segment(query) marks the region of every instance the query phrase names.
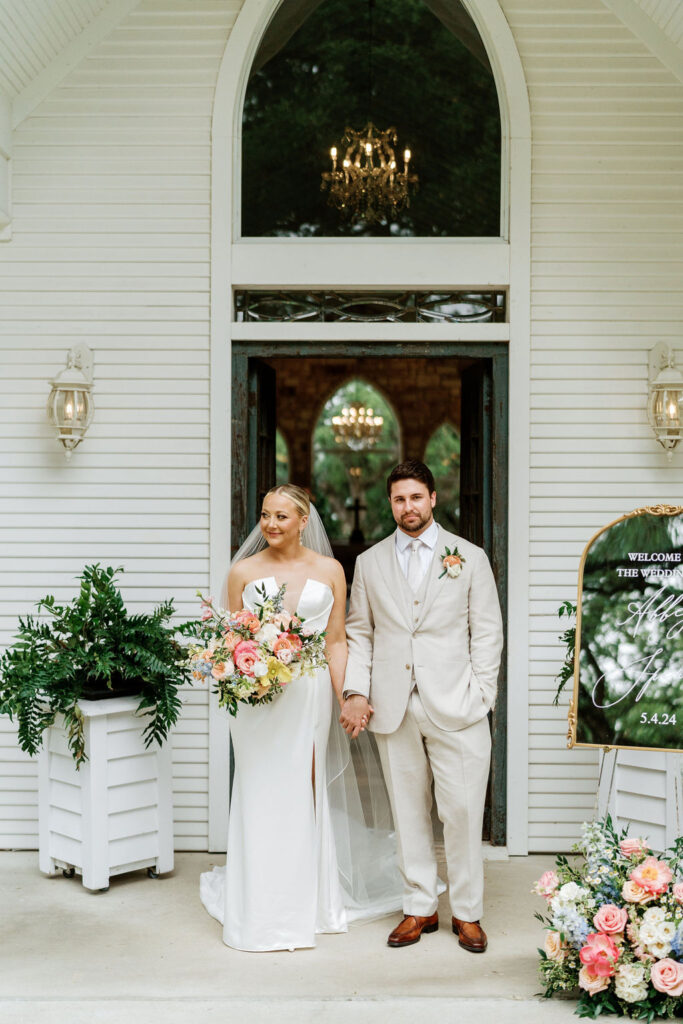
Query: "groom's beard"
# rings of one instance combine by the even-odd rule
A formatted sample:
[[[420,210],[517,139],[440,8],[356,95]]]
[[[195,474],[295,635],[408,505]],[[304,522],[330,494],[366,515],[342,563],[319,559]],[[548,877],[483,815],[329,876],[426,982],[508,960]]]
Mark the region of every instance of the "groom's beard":
[[[403,531],[407,533],[415,533],[420,531],[431,522],[433,515],[431,508],[429,513],[422,516],[418,513],[413,513],[417,518],[412,518],[408,521],[408,514],[404,513],[398,520],[398,524]]]

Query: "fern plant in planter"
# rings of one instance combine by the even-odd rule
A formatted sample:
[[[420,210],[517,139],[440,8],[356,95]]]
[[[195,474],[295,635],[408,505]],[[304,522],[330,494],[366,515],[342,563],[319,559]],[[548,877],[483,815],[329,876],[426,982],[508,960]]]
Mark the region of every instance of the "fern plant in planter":
[[[44,598],[36,606],[47,618],[30,615],[20,619],[16,642],[0,657],[0,712],[17,721],[20,748],[33,756],[40,749],[44,731],[53,724],[58,713],[63,715],[69,748],[78,767],[85,759],[83,716],[77,701],[136,694],[141,698],[137,710],[150,718],[143,732],[145,747],[165,741],[183,706],[177,692],[180,685],[191,682],[184,649],[177,638],[179,629],[169,623],[174,611],[173,600],[164,601],[150,613],[131,615],[126,609],[115,579],[124,570],[87,565],[80,577],[80,592],[69,604],[59,605],[51,595]]]

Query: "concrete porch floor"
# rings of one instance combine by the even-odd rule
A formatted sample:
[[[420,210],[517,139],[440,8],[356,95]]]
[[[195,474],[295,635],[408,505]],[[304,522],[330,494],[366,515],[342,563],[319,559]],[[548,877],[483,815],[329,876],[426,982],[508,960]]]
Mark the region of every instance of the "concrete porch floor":
[[[543,933],[533,915],[543,904],[529,892],[532,882],[555,861],[551,855],[486,861],[486,926],[490,950],[480,957],[461,950],[451,930],[447,900],[441,897],[441,929],[408,948],[396,950],[386,947],[386,936],[399,916],[352,927],[346,935],[319,936],[317,949],[286,953],[241,953],[222,944],[220,925],[207,915],[198,899],[198,875],[223,859],[218,855],[177,853],[174,873],[153,881],[142,871],[112,879],[108,893],[92,894],[83,889],[78,878],[46,878],[39,873],[36,852],[4,852],[0,854],[1,951],[0,956],[0,1021],[16,1024],[157,1024],[208,1024],[238,1021],[250,1024],[292,1024],[352,1022],[356,1024],[403,1024],[416,1019],[505,1024],[549,1024],[573,1019],[574,1002],[538,999],[537,952]]]

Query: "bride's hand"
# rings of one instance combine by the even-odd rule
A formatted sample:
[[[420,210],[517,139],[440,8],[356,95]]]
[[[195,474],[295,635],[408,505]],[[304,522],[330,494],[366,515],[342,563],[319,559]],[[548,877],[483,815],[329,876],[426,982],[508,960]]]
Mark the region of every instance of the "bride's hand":
[[[374,710],[364,696],[355,694],[347,698],[343,703],[339,720],[341,725],[351,738],[356,738],[360,732],[364,731]]]

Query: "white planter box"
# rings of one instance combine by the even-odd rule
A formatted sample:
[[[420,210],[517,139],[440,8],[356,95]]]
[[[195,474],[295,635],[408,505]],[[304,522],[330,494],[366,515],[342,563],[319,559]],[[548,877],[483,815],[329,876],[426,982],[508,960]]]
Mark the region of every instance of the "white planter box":
[[[140,700],[136,697],[122,697],[98,701],[79,701],[84,718],[86,762],[77,770],[67,743],[66,733],[60,719],[49,729],[39,756],[39,868],[46,875],[54,875],[61,869],[75,869],[87,890],[107,889],[110,876],[147,867],[160,874],[173,870],[171,742],[145,749],[141,735],[147,720],[133,714]]]

